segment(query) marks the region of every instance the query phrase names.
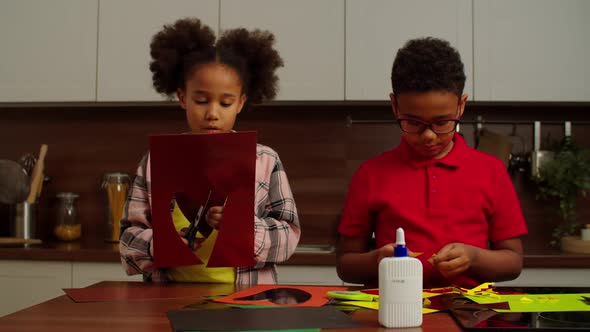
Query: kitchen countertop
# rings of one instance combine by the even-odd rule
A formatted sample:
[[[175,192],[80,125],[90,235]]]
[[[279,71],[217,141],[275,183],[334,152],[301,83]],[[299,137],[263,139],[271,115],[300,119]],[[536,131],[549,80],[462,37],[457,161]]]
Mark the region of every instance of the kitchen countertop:
[[[78,242],[65,243],[53,242],[25,247],[0,247],[0,260],[29,260],[52,261],[99,262],[119,262],[118,243],[83,244]],[[556,250],[547,249],[547,251],[524,254],[524,268],[590,268],[590,255],[562,253]],[[299,250],[283,265],[335,265],[336,257],[332,247],[326,246],[301,245]]]
[[[50,242],[39,245],[0,247],[0,260],[28,260],[53,261],[94,262],[120,262],[118,243],[83,244],[78,242]],[[335,265],[336,260],[336,256],[333,251],[323,250],[322,246],[312,246],[308,248],[304,247],[302,251],[298,250],[285,265]]]

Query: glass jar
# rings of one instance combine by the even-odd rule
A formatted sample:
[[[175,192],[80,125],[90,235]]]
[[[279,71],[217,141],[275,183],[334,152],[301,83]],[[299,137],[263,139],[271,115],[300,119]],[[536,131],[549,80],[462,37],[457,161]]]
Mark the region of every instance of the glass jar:
[[[106,242],[118,242],[120,235],[120,221],[123,215],[124,209],[126,202],[130,181],[129,175],[125,173],[108,173],[103,176],[102,187],[106,193],[106,197],[108,208],[107,224],[108,224],[107,235]]]
[[[81,235],[81,225],[77,217],[77,212],[76,199],[80,195],[69,192],[63,192],[56,194],[59,200],[59,204],[57,214],[57,222],[54,230],[54,234],[59,240],[70,241],[79,239]]]

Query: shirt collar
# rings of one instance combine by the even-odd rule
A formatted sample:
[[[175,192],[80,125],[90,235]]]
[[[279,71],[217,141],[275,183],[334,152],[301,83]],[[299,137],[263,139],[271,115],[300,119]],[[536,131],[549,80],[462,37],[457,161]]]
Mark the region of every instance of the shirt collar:
[[[467,148],[465,141],[462,136],[455,132],[453,139],[454,145],[447,155],[440,159],[430,158],[425,158],[416,153],[402,136],[400,147],[403,152],[403,154],[407,159],[410,165],[414,168],[419,168],[435,164],[444,165],[454,167],[458,167],[461,165],[464,153]]]

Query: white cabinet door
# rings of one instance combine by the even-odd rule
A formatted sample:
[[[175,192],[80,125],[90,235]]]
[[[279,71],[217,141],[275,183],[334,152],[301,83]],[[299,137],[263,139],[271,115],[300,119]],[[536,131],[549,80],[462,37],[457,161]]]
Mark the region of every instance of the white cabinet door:
[[[458,49],[464,64],[467,78],[464,92],[471,95],[473,74],[472,47],[472,0],[452,0],[447,1],[429,0],[417,0],[413,1],[401,0],[346,0],[346,100],[388,100],[391,89],[391,69],[396,52],[407,41],[412,38],[431,36],[445,39]]]
[[[315,266],[293,265],[278,265],[278,274],[279,284],[294,285],[343,285],[342,280],[338,277],[335,266]]]
[[[60,295],[64,295],[63,288],[70,288],[72,284],[71,279],[71,262],[65,262],[23,261],[0,261],[0,292],[2,300],[0,300],[0,317],[25,308],[51,299]]]
[[[77,288],[83,288],[102,281],[142,281],[142,275],[136,275],[128,276],[124,271],[120,263],[98,263],[74,262],[72,266],[72,287]]]
[[[233,28],[242,27],[249,29],[260,29],[272,31],[276,38],[276,46],[284,61],[284,67],[278,70],[280,89],[277,100],[344,100],[344,0],[300,0],[296,1],[286,0],[221,0],[220,27],[222,31]]]
[[[99,102],[108,101],[163,101],[164,97],[155,92],[152,86],[151,73],[149,69],[150,55],[150,44],[152,36],[162,29],[165,24],[171,24],[178,19],[188,17],[196,17],[217,32],[218,26],[219,0],[171,0],[167,1],[155,0],[100,0],[98,45],[97,98]]]
[[[590,66],[587,61],[590,57],[590,21],[587,17],[590,13],[590,2],[585,0],[474,0],[474,11],[475,99],[485,101],[590,101]]]
[[[590,268],[525,268],[517,279],[511,281],[499,282],[495,285],[502,286],[509,286],[554,287],[588,287],[590,283]]]
[[[96,68],[98,0],[54,0],[50,1],[36,0],[6,0],[0,2],[0,102],[39,102],[72,101],[96,101]]]

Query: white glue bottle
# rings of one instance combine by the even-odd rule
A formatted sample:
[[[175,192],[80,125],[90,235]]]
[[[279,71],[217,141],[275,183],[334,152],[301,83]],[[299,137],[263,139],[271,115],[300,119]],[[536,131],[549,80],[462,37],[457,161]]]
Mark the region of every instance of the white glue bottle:
[[[393,257],[389,257],[383,258],[379,264],[379,323],[385,327],[389,328],[410,327],[416,327],[422,325],[422,289],[423,285],[422,274],[423,267],[420,260],[408,256],[408,251],[405,245],[405,238],[403,228],[398,228],[396,234],[396,244]]]

